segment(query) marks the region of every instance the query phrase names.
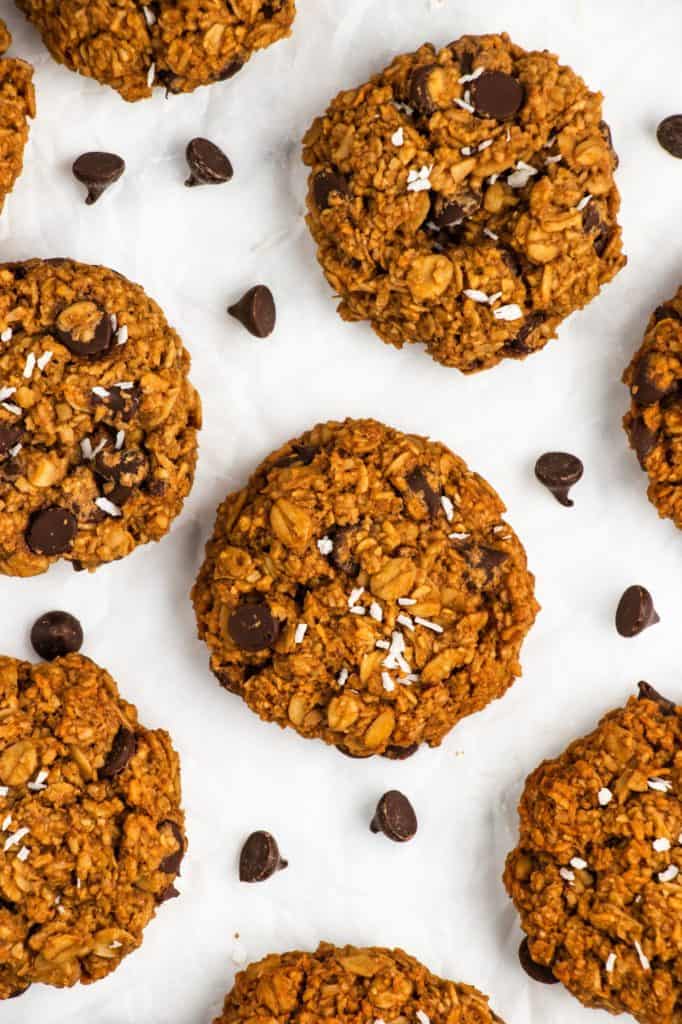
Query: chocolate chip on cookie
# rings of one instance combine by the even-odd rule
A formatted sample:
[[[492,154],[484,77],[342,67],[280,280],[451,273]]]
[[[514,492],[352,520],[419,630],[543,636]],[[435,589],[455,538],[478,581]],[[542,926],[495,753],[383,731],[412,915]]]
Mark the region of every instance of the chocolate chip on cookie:
[[[638,682],[638,699],[643,700],[650,700],[660,705],[664,713],[669,714],[675,713],[677,707],[675,703],[661,695],[652,685],[645,681]]]
[[[120,179],[125,170],[125,161],[118,155],[105,152],[87,152],[78,157],[72,166],[72,171],[77,180],[87,187],[87,195],[85,201],[88,205],[94,204],[110,186]]]
[[[616,628],[619,634],[624,637],[634,637],[661,620],[655,610],[652,597],[647,589],[638,585],[632,585],[625,590],[618,604],[615,619]]]
[[[190,175],[184,184],[189,187],[212,184],[220,184],[228,182],[233,178],[233,166],[225,153],[216,145],[206,138],[196,137],[189,142],[186,149],[186,157],[190,170]]]
[[[322,171],[316,175],[313,181],[313,197],[318,210],[321,212],[327,209],[330,204],[330,197],[335,194],[346,197],[349,193],[349,187],[347,179],[341,174],[333,171]]]
[[[559,503],[565,507],[573,507],[574,503],[568,496],[571,487],[575,485],[583,476],[584,468],[580,459],[570,453],[558,452],[548,452],[539,457],[535,466],[535,474],[537,479],[552,493]]]
[[[439,495],[433,490],[425,476],[424,470],[420,467],[416,467],[408,473],[405,479],[408,486],[414,493],[420,494],[428,510],[430,516],[434,517],[439,514],[442,510],[441,500]]]
[[[528,939],[525,937],[520,945],[518,953],[520,962],[523,969],[530,978],[539,983],[551,985],[560,983],[554,975],[550,967],[536,962],[531,957],[528,944]]]
[[[134,732],[121,725],[115,735],[110,749],[99,773],[100,778],[113,779],[125,769],[131,759],[135,755],[137,748],[137,741]]]
[[[408,87],[408,102],[413,108],[423,114],[431,114],[435,108],[428,87],[429,80],[433,72],[437,70],[437,65],[431,64],[417,67],[410,76]]]
[[[260,882],[268,879],[278,871],[288,867],[288,862],[281,858],[277,841],[268,831],[256,831],[248,837],[241,851],[239,865],[239,875],[240,881],[250,883]]]
[[[228,630],[231,637],[238,647],[245,651],[254,653],[273,646],[279,636],[280,628],[278,621],[274,618],[266,602],[248,602],[239,606],[230,616],[228,620]]]
[[[173,820],[168,819],[159,824],[159,830],[166,828],[170,831],[176,845],[176,850],[163,858],[159,866],[159,870],[166,874],[179,875],[185,852],[185,843],[183,833],[179,825]]]
[[[77,300],[60,311],[55,322],[55,332],[57,339],[74,355],[96,358],[108,352],[114,341],[114,333],[111,318],[100,305],[90,300]]]
[[[382,833],[390,839],[396,842],[405,842],[411,840],[416,835],[418,827],[417,817],[411,803],[405,795],[395,789],[385,793],[380,799],[374,816],[370,824],[370,830],[374,833]]]
[[[63,508],[57,507],[51,507],[36,513],[31,517],[26,535],[26,541],[30,549],[36,554],[52,556],[65,553],[70,549],[77,532],[77,520],[71,512]]]
[[[238,302],[228,307],[228,313],[236,319],[254,336],[261,339],[267,337],[273,332],[276,322],[276,308],[273,295],[269,288],[264,285],[257,285],[247,291]]]
[[[657,138],[661,146],[671,155],[677,158],[682,158],[682,114],[668,116],[660,123],[657,129]]]
[[[472,102],[478,114],[482,116],[504,121],[511,119],[520,111],[525,99],[525,92],[523,87],[517,79],[505,72],[488,70],[484,72],[473,81],[471,88]]]
[[[64,611],[55,610],[47,613],[38,618],[31,629],[31,642],[37,654],[47,661],[51,661],[67,654],[79,651],[83,642],[83,632],[80,622],[72,615]]]

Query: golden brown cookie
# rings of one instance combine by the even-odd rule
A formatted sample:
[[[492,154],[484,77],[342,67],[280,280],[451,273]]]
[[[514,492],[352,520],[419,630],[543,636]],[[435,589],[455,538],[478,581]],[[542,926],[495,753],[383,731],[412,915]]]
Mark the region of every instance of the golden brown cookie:
[[[150,0],[146,3],[141,0],[16,0],[18,6],[37,27],[54,59],[71,69],[116,89],[125,100],[134,101],[151,96],[154,86],[162,87],[169,93],[188,93],[200,86],[232,78],[256,52],[289,35],[295,15],[295,0]]]
[[[237,976],[233,989],[226,997],[222,1013],[212,1024],[236,1024],[249,1020],[282,1024],[308,1018],[333,1020],[338,1024],[362,1024],[415,1022],[419,1024],[504,1024],[490,1008],[487,997],[471,986],[439,978],[418,961],[399,949],[338,947],[322,942],[315,953],[295,952],[270,955],[258,963],[251,964]]]
[[[225,688],[241,696],[262,719],[295,728],[302,736],[321,739],[355,756],[407,756],[421,743],[437,746],[456,722],[504,694],[521,672],[519,649],[538,609],[523,547],[502,516],[505,506],[492,488],[443,445],[399,432],[370,419],[321,424],[265,459],[244,489],[227,497],[220,510],[193,593],[199,633],[211,650],[211,669]]]
[[[439,51],[430,44],[397,59],[367,84],[339,94],[322,117],[315,120],[304,140],[304,161],[310,168],[307,221],[318,247],[318,259],[332,288],[341,298],[339,313],[347,321],[367,320],[384,341],[399,348],[406,343],[423,343],[434,360],[468,373],[491,367],[505,357],[521,358],[545,346],[563,319],[589,302],[624,265],[617,216],[620,200],[613,176],[617,163],[608,127],[602,119],[602,97],[547,51],[526,52],[504,35],[466,36]]]
[[[622,377],[632,393],[631,407],[623,421],[630,443],[649,479],[648,496],[662,518],[671,518],[678,528],[682,528],[682,412],[680,401],[682,393],[682,286],[673,299],[657,308],[650,318],[643,343]]]
[[[137,286],[113,271],[61,259],[0,265],[0,573],[27,577],[44,572],[58,557],[71,561],[75,568],[93,569],[129,554],[137,545],[164,537],[193,483],[201,403],[187,376],[191,360],[178,335],[167,323],[160,308]]]
[[[173,886],[185,849],[184,816],[181,806],[179,763],[167,732],[147,729],[138,722],[136,708],[121,699],[112,676],[87,658],[74,653],[53,662],[35,665],[0,656],[0,1000],[15,996],[35,982],[64,987],[96,981],[114,971],[124,957],[141,944],[143,931],[159,904],[177,894]]]
[[[0,18],[0,212],[6,197],[11,192],[23,166],[24,149],[28,139],[29,129],[29,119],[34,117],[36,112],[32,65],[20,59],[2,57],[11,44],[11,36],[4,22]]]
[[[520,843],[507,859],[504,882],[519,912],[531,961],[548,969],[586,1006],[632,1015],[642,1024],[678,1024],[682,1005],[682,981],[680,977],[680,919],[682,907],[682,711],[644,682],[640,684],[640,700],[632,698],[624,708],[607,713],[593,733],[571,744],[563,754],[540,765],[528,779],[520,802]]]

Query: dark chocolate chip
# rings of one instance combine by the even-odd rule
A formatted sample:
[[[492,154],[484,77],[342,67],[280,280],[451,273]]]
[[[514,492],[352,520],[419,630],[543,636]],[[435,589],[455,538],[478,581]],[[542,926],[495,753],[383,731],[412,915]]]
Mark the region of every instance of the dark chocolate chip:
[[[69,550],[77,531],[77,521],[74,515],[68,510],[58,507],[51,507],[35,513],[31,518],[26,535],[26,540],[29,547],[35,554],[51,556],[64,553]]]
[[[647,589],[638,585],[632,585],[625,590],[618,604],[615,619],[616,628],[619,634],[624,637],[632,637],[639,634],[649,627],[661,621],[655,610],[652,597]]]
[[[104,763],[99,772],[99,778],[113,779],[123,771],[137,750],[137,741],[134,732],[121,725],[114,737],[112,744]]]
[[[197,136],[189,142],[186,149],[186,157],[190,170],[190,175],[184,183],[189,187],[203,185],[228,183],[233,178],[233,168],[231,162],[223,151],[211,141]]]
[[[674,320],[682,323],[682,314],[673,307],[664,303],[654,311],[654,322],[657,324],[667,319]]]
[[[658,125],[657,132],[657,138],[659,143],[668,153],[677,158],[682,158],[682,114],[668,116]]]
[[[23,428],[19,425],[0,425],[0,457],[7,455],[10,451],[20,440],[23,434]]]
[[[434,195],[431,210],[431,219],[436,226],[442,230],[449,230],[460,226],[465,221],[465,213],[461,205],[454,201],[450,201],[439,195]]]
[[[108,187],[115,183],[125,171],[125,162],[119,155],[103,152],[87,152],[78,157],[74,163],[72,169],[74,175],[78,181],[85,185],[88,191],[85,201],[88,205],[94,204]]]
[[[277,842],[271,834],[265,831],[256,831],[248,837],[242,848],[239,863],[239,875],[240,881],[250,883],[260,882],[269,878],[278,871],[284,869],[288,866],[288,862],[281,858]]]
[[[594,202],[590,202],[583,211],[582,220],[582,224],[584,232],[589,232],[596,229],[602,225],[601,219],[599,214],[599,210]]]
[[[334,194],[345,196],[349,196],[349,188],[347,179],[341,174],[333,171],[323,171],[316,175],[313,182],[313,197],[318,210],[323,211],[329,207],[330,203],[330,197]]]
[[[472,103],[478,114],[498,120],[503,121],[513,118],[524,104],[525,92],[523,86],[513,77],[505,72],[497,71],[485,71],[471,84],[471,91]]]
[[[489,579],[494,575],[495,570],[505,562],[509,556],[505,551],[479,544],[467,539],[460,539],[453,542],[458,551],[465,557],[472,569],[482,570]]]
[[[652,379],[651,370],[651,364],[647,355],[639,360],[634,375],[632,389],[634,401],[640,406],[649,406],[657,403],[675,391],[677,386],[676,382],[666,388],[662,388]]]
[[[278,468],[286,468],[299,462],[306,466],[310,464],[319,450],[316,446],[299,443],[292,444],[293,451],[276,461],[273,465]]]
[[[550,967],[548,966],[536,963],[532,958],[529,950],[528,939],[524,938],[519,948],[519,958],[522,968],[531,979],[542,984],[557,984],[558,980],[554,975]]]
[[[461,77],[471,75],[474,67],[474,54],[470,51],[465,50],[460,53],[455,52],[455,56],[458,61],[461,73]]]
[[[72,354],[89,357],[95,357],[105,354],[111,348],[114,338],[114,333],[111,317],[103,310],[88,300],[77,302],[60,313],[55,324],[55,336]],[[82,322],[76,321],[71,327],[69,314],[78,306],[87,307],[87,313]]]
[[[236,319],[254,336],[258,338],[264,338],[270,335],[275,328],[276,320],[276,308],[272,293],[266,285],[257,285],[247,291],[238,302],[228,308],[228,313]]]
[[[410,758],[416,753],[419,748],[419,744],[415,743],[406,747],[402,747],[395,745],[388,746],[382,755],[382,756],[388,759],[401,761]]]
[[[406,475],[405,479],[410,490],[421,495],[427,507],[430,516],[434,518],[442,508],[440,497],[431,487],[426,478],[424,470],[420,467],[416,467]]]
[[[159,905],[180,896],[179,890],[172,884],[164,889],[157,897],[156,901],[158,906]]]
[[[604,254],[610,242],[613,235],[613,230],[609,226],[602,222],[601,221],[599,229],[596,234],[593,243],[596,254],[601,258]]]
[[[244,62],[238,59],[232,59],[222,70],[218,76],[218,81],[225,81],[230,79],[236,75],[244,66]]]
[[[18,989],[6,998],[9,999],[14,999],[23,996],[28,990],[32,986],[29,984],[24,987],[19,989]]]
[[[677,707],[675,703],[667,698],[663,697],[652,685],[645,681],[638,682],[638,699],[642,700],[646,699],[659,704],[664,714],[669,715],[676,713]]]
[[[37,654],[46,661],[51,661],[55,659],[80,650],[83,642],[83,632],[80,622],[72,615],[64,611],[55,610],[45,614],[36,620],[31,631],[31,642]]]
[[[565,507],[571,507],[575,504],[568,496],[571,487],[575,485],[583,476],[584,468],[580,459],[570,453],[558,452],[549,452],[542,455],[537,461],[535,467],[535,474],[537,479],[550,490],[559,503]]]
[[[410,76],[408,84],[408,102],[414,109],[423,114],[428,114],[432,113],[435,107],[428,88],[429,80],[433,72],[438,68],[436,64],[417,66]]]
[[[601,120],[598,126],[601,133],[613,155],[615,168],[617,169],[620,162],[619,157],[614,147],[611,129],[607,122]]]
[[[335,568],[353,578],[358,576],[360,569],[360,565],[353,555],[351,542],[354,531],[351,527],[334,527],[327,532],[333,543],[333,548],[328,559]]]
[[[546,319],[546,314],[542,311],[535,311],[528,316],[514,338],[505,345],[505,349],[510,349],[520,354],[526,354],[533,350],[526,343],[528,338],[537,328],[543,324]]]
[[[172,832],[177,844],[177,850],[165,857],[159,865],[159,870],[167,874],[179,875],[185,851],[184,837],[182,831],[177,823],[169,819],[162,822],[159,826],[160,829],[164,827],[169,827]]]
[[[102,395],[92,392],[92,400],[95,405],[104,405],[123,421],[129,422],[138,412],[141,400],[141,390],[138,384],[133,384],[133,387],[122,388],[116,384],[104,389],[107,393]]]
[[[249,652],[257,652],[273,646],[278,637],[280,629],[278,621],[273,617],[268,606],[265,602],[246,603],[240,605],[228,619],[228,630],[233,641],[243,650]]]
[[[395,842],[405,842],[411,840],[416,835],[418,826],[416,814],[408,798],[399,791],[393,790],[385,793],[379,800],[375,814],[370,824],[370,830],[374,833],[382,833]]]
[[[105,480],[121,484],[127,489],[140,485],[145,479],[148,469],[147,461],[143,453],[139,450],[131,449],[126,451],[105,448],[96,455],[92,463],[92,467],[95,473]]]
[[[641,467],[645,470],[645,461],[648,454],[652,451],[656,444],[658,435],[650,430],[642,417],[636,417],[629,423],[628,430],[630,442],[637,456]]]

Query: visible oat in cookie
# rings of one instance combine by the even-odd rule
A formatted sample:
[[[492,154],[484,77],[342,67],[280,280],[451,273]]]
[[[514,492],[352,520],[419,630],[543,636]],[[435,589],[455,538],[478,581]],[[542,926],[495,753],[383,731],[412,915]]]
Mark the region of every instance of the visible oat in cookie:
[[[247,1020],[284,1024],[293,1020],[329,1020],[339,1024],[400,1024],[504,1024],[489,1006],[488,998],[471,986],[437,977],[418,961],[399,949],[340,947],[322,942],[315,953],[295,952],[271,955],[238,973],[233,989],[226,997],[222,1013],[212,1024],[238,1024]]]
[[[33,82],[33,68],[25,61],[15,58],[2,57],[11,44],[11,36],[4,22],[0,18],[0,212],[7,195],[11,192],[23,166],[23,155],[29,132],[29,119],[35,117],[36,109]]]
[[[295,0],[132,0],[16,0],[18,6],[37,27],[54,59],[71,69],[116,89],[125,100],[134,101],[151,96],[154,87],[161,87],[169,93],[188,93],[201,86],[232,78],[256,52],[289,35],[295,15]]]
[[[193,594],[199,634],[211,650],[211,670],[228,690],[241,696],[262,719],[295,728],[302,736],[321,739],[354,756],[408,756],[419,742],[437,746],[458,720],[503,695],[521,672],[518,652],[538,609],[523,547],[503,518],[504,506],[495,491],[443,445],[399,432],[370,419],[321,424],[266,459],[243,490],[229,496],[221,506]]]
[[[0,999],[11,998],[35,982],[64,987],[96,981],[114,971],[124,957],[140,945],[144,929],[160,903],[177,894],[173,886],[186,847],[178,759],[166,731],[147,729],[138,722],[135,708],[121,699],[110,675],[87,658],[72,654],[50,663],[33,665],[6,657],[0,657],[0,925],[2,956],[0,967]]]
[[[631,408],[623,420],[630,443],[649,479],[648,496],[662,518],[671,518],[677,527],[682,529],[682,286],[674,298],[658,307],[651,316],[643,343],[622,377],[631,391]]]
[[[625,708],[608,713],[593,733],[572,743],[563,754],[540,765],[527,781],[520,805],[520,843],[507,859],[504,882],[521,916],[521,924],[528,937],[527,954],[540,972],[549,969],[584,1005],[617,1013],[630,1013],[641,1024],[678,1024],[682,1002],[682,986],[679,973],[679,924],[682,907],[682,800],[680,772],[682,744],[682,710],[641,682],[639,699],[632,698]]]
[[[193,483],[201,402],[187,377],[190,357],[159,308],[140,288],[112,270],[61,259],[0,265],[0,573],[27,577],[44,572],[58,558],[68,559],[77,568],[91,569],[129,554],[137,545],[164,537]]]
[[[347,321],[368,320],[381,339],[399,348],[407,343],[423,343],[434,360],[469,373],[490,367],[507,357],[521,358],[543,347],[568,315],[587,304],[624,265],[617,216],[620,200],[613,176],[617,163],[609,129],[602,119],[602,98],[549,52],[526,52],[504,35],[466,36],[437,52],[430,44],[399,58],[367,84],[338,95],[324,115],[315,121],[304,138],[304,161],[311,169],[307,218],[326,278],[340,298],[339,313]]]

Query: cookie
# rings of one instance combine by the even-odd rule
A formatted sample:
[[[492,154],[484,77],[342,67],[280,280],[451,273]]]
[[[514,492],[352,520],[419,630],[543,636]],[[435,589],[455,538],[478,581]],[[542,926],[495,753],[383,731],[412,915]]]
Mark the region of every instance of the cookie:
[[[27,577],[44,572],[59,557],[72,562],[75,568],[91,570],[128,554],[138,545],[164,537],[193,483],[201,402],[187,377],[191,359],[175,331],[168,325],[159,307],[137,286],[110,269],[59,259],[0,265],[0,573]]]
[[[520,802],[520,843],[507,859],[504,882],[519,912],[531,960],[549,969],[584,1006],[630,1014],[641,1024],[671,1024],[678,1021],[682,995],[679,967],[679,922],[682,904],[682,792],[681,787],[682,712],[647,684],[640,684],[640,698],[606,715],[595,731],[571,744],[563,754],[540,765],[528,779]]]
[[[372,1024],[378,1020],[391,1024],[407,1021],[431,1024],[504,1024],[489,1006],[488,998],[471,986],[439,978],[418,961],[399,949],[338,947],[322,942],[315,953],[295,952],[271,955],[238,973],[233,989],[226,997],[222,1013],[212,1024],[237,1024],[245,1020],[267,1020],[272,1024],[284,1024],[293,1019],[328,1019],[340,1024]]]
[[[608,127],[602,119],[602,97],[547,51],[526,52],[503,35],[466,36],[438,51],[430,44],[397,59],[362,87],[340,93],[304,136],[304,161],[310,168],[307,219],[326,278],[341,300],[338,310],[344,321],[368,321],[382,340],[400,349],[406,343],[422,343],[434,360],[467,373],[491,367],[505,358],[523,358],[543,347],[568,315],[587,304],[625,264],[617,218],[620,201],[613,175],[617,162]]]
[[[124,957],[141,945],[144,927],[154,916],[158,905],[176,893],[173,884],[186,848],[178,760],[167,732],[147,729],[138,722],[136,708],[120,698],[115,682],[107,672],[82,655],[72,654],[52,662],[35,665],[0,656],[0,700],[3,708],[0,735],[0,877],[0,999],[10,998],[35,982],[61,987],[97,981],[114,971]]]
[[[295,0],[232,0],[151,0],[145,3],[138,0],[16,0],[18,6],[41,33],[45,44],[56,61],[117,90],[124,100],[133,101],[151,97],[154,87],[162,87],[168,93],[188,93],[201,86],[233,78],[255,52],[289,35],[295,15]]]
[[[624,419],[624,426],[630,442],[642,468],[648,475],[648,497],[663,518],[672,519],[678,528],[682,528],[682,441],[681,435],[682,411],[682,287],[674,298],[658,307],[651,316],[643,343],[622,377],[631,392],[631,407]]]
[[[211,669],[225,688],[241,697],[262,719],[295,728],[303,737],[319,738],[354,756],[409,756],[421,742],[436,747],[456,722],[504,694],[520,673],[519,651],[538,609],[523,547],[502,516],[505,507],[495,491],[443,445],[400,432],[373,420],[350,420],[321,424],[265,459],[244,489],[229,496],[221,506],[193,593],[199,636],[209,645]]]
[[[24,149],[28,139],[29,129],[29,120],[35,116],[36,110],[33,82],[33,69],[29,63],[19,59],[2,57],[11,44],[11,35],[4,22],[0,19],[0,212],[3,207],[6,196],[11,192],[23,166]]]

